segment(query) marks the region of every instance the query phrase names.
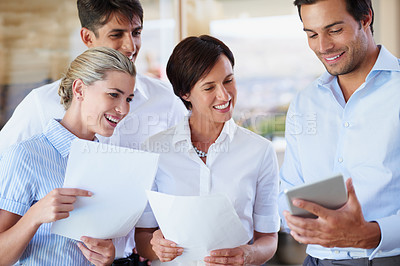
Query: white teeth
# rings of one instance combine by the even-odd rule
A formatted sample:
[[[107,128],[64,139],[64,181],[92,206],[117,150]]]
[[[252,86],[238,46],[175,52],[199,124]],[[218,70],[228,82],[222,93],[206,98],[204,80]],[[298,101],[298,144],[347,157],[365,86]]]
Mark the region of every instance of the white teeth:
[[[218,105],[214,107],[217,109],[221,109],[220,110],[224,109],[228,107],[230,103],[230,101],[228,101],[228,102],[222,105]]]
[[[328,60],[334,60],[340,57],[342,55],[337,55],[337,56],[330,58],[325,58]]]
[[[108,115],[104,116],[106,117],[106,119],[114,123],[118,123],[119,121],[120,120],[112,117],[113,116]]]

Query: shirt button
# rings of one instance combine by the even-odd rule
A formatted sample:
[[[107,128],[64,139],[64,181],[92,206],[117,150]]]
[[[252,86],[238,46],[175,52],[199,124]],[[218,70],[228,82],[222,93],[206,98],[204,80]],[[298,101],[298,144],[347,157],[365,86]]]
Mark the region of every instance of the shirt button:
[[[344,125],[344,127],[348,128],[350,126],[349,122],[345,122]]]
[[[339,163],[342,163],[343,162],[343,158],[341,157],[339,157],[338,160]]]

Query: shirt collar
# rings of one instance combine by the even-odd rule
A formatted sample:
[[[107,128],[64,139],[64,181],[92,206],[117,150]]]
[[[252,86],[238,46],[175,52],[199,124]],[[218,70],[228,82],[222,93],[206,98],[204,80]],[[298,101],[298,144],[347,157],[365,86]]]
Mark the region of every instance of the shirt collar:
[[[179,123],[177,125],[173,136],[172,143],[175,145],[181,142],[185,141],[189,143],[191,143],[191,138],[189,122],[190,112],[189,114],[185,116],[183,120]]]
[[[189,122],[190,114],[189,114],[187,115],[186,115],[183,121],[177,125],[174,134],[172,141],[173,145],[175,145],[181,142],[186,141],[187,143],[191,143],[191,136]],[[238,126],[236,124],[232,118],[229,121],[225,122],[224,126],[220,134],[215,142],[215,143],[219,143],[223,142],[228,136],[230,143],[233,139],[236,131]]]
[[[134,93],[140,93],[144,98],[148,100],[149,98],[149,93],[146,85],[144,81],[147,78],[140,74],[136,74],[136,78],[135,83]]]
[[[216,143],[218,143],[222,142],[228,137],[230,142],[233,140],[235,132],[236,132],[237,128],[237,126],[232,117],[229,121],[225,122],[224,126],[218,138],[217,137]]]
[[[375,71],[400,71],[400,64],[399,60],[386,49],[383,45],[379,45],[380,49],[380,53],[379,54],[376,62],[370,73],[370,74]]]
[[[398,59],[387,50],[383,45],[379,45],[380,49],[380,51],[377,60],[374,65],[367,77],[366,80],[369,80],[370,77],[378,71],[400,71],[400,64],[399,59]],[[325,85],[329,83],[334,79],[336,79],[336,76],[332,76],[327,71],[321,75],[318,79],[319,86],[320,85]]]
[[[44,132],[44,134],[46,137],[54,147],[61,155],[64,158],[68,156],[70,152],[71,142],[77,137],[74,135],[64,127],[62,126],[58,120],[52,119],[51,119],[46,128]]]

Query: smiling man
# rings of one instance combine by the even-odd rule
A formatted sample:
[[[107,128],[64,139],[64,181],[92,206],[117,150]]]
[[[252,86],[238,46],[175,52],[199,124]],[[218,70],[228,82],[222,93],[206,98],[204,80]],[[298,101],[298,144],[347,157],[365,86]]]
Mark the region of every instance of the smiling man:
[[[287,147],[281,173],[281,190],[311,182],[340,173],[347,179],[348,201],[343,207],[337,210],[328,210],[319,205],[297,199],[293,202],[295,206],[308,210],[316,215],[318,219],[310,219],[293,216],[287,210],[283,193],[280,194],[280,209],[292,236],[298,241],[308,244],[305,265],[400,265],[400,167],[400,61],[382,46],[375,44],[373,37],[373,22],[374,16],[371,0],[297,0],[293,3],[297,6],[304,30],[307,35],[309,46],[324,65],[327,71],[307,88],[299,93],[292,102],[287,115],[286,128]]]
[[[175,96],[170,86],[163,82],[141,75],[137,73],[133,99],[130,105],[130,112],[117,126],[112,136],[108,138],[100,136],[96,136],[102,142],[135,149],[139,148],[141,143],[150,136],[173,126],[183,118],[187,111],[180,99]],[[103,46],[118,50],[135,62],[141,46],[141,34],[143,26],[143,10],[139,0],[77,0],[77,6],[82,27],[80,33],[83,43],[89,48]],[[60,102],[60,97],[57,92],[60,84],[60,79],[50,84],[32,90],[18,106],[10,119],[0,132],[0,153],[13,144],[37,134],[43,132],[48,123],[52,118],[61,119],[66,112]],[[134,246],[133,234],[125,239],[119,239],[114,242],[117,248],[117,256],[122,257],[130,255]]]

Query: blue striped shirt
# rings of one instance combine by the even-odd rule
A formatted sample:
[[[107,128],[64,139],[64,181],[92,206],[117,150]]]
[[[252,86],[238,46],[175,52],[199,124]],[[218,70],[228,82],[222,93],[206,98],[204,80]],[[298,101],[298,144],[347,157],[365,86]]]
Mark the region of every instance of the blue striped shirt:
[[[23,216],[33,204],[45,196],[52,190],[63,186],[64,177],[71,143],[76,137],[55,120],[51,120],[48,125],[44,133],[34,136],[27,140],[13,146],[0,156],[0,209]],[[91,263],[86,259],[77,246],[77,241],[61,236],[50,233],[51,223],[46,223],[41,225],[16,265],[91,265]]]

